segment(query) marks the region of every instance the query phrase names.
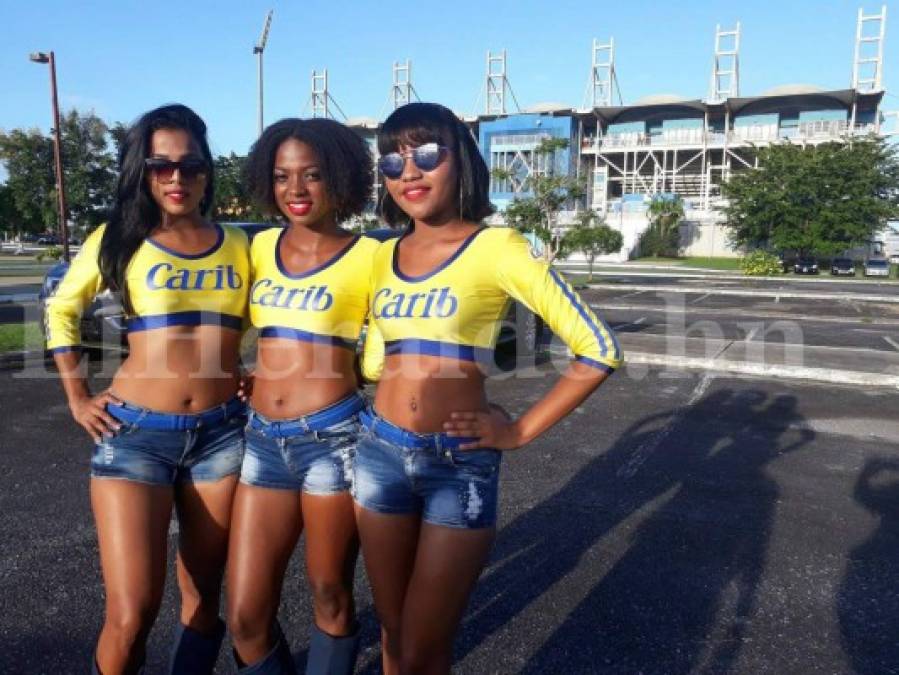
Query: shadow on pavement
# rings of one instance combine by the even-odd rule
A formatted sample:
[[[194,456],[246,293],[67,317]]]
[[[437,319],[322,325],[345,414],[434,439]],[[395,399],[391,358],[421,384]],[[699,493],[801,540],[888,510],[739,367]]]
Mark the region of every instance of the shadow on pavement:
[[[858,477],[854,494],[856,501],[881,519],[879,525],[869,539],[850,552],[845,575],[837,597],[837,608],[842,634],[843,644],[856,672],[860,674],[896,673],[899,666],[899,587],[896,582],[896,562],[899,557],[899,459],[880,457],[869,460]]]
[[[815,437],[812,430],[789,428],[801,422],[794,395],[769,396],[761,391],[719,389],[692,405],[647,416],[629,428],[606,453],[592,460],[553,496],[520,516],[499,532],[491,566],[475,592],[456,652],[458,661],[536,602],[548,605],[541,596],[568,578],[589,577],[586,588],[580,588],[569,598],[556,596],[552,605],[568,602],[541,646],[528,658],[524,673],[686,673],[698,667],[707,672],[726,672],[738,655],[745,626],[752,612],[779,490],[776,482],[766,475],[766,465],[781,455],[803,447]],[[603,566],[611,566],[605,573],[581,565]],[[524,634],[519,640],[533,643],[535,636]]]

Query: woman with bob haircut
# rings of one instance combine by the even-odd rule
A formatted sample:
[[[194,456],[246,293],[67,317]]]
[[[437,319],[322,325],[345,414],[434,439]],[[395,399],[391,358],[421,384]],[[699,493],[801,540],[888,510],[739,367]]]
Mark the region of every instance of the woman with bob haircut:
[[[173,504],[179,519],[177,575],[181,596],[180,623],[170,664],[170,673],[212,673],[225,628],[219,616],[219,599],[226,555],[232,501],[243,456],[244,404],[237,398],[239,349],[248,291],[248,239],[240,229],[213,224],[207,220],[213,197],[213,162],[206,138],[206,125],[195,112],[182,105],[168,105],[149,111],[128,129],[119,151],[119,176],[109,222],[89,235],[48,305],[49,341],[74,420],[90,434],[96,443],[91,462],[90,490],[106,593],[105,618],[95,651],[94,673],[137,673],[145,659],[145,643],[161,603],[166,570],[168,531]],[[107,390],[92,395],[79,351],[81,314],[101,288],[120,292],[127,319],[129,351]]]
[[[252,283],[249,302],[251,323],[260,331],[246,436],[246,452],[235,502],[227,576],[229,624],[241,673],[294,673],[290,651],[276,619],[287,564],[303,530],[306,535],[306,569],[313,598],[314,618],[306,673],[349,674],[353,670],[359,638],[351,586],[359,547],[351,496],[352,464],[359,427],[358,413],[364,407],[356,365],[356,346],[368,310],[369,272],[378,241],[345,230],[346,220],[362,213],[370,198],[373,176],[372,159],[364,141],[346,126],[328,119],[284,119],[268,127],[251,149],[246,178],[252,197],[265,211],[286,221],[286,226],[257,234],[251,246]]]
[[[532,441],[580,405],[621,363],[621,352],[613,334],[554,269],[532,256],[526,239],[513,229],[483,226],[480,221],[490,214],[488,169],[469,130],[450,110],[432,103],[413,103],[397,109],[385,122],[378,139],[380,169],[386,189],[382,212],[390,225],[408,224],[402,237],[384,243],[376,253],[372,273],[371,323],[362,368],[368,379],[380,379],[372,408],[359,415],[366,430],[358,442],[353,491],[364,559],[382,629],[382,656],[384,673],[450,673],[453,638],[494,539],[499,468],[502,455]],[[497,334],[511,298],[517,300],[542,317],[576,355],[554,386],[516,420],[486,399],[484,364],[492,363]]]

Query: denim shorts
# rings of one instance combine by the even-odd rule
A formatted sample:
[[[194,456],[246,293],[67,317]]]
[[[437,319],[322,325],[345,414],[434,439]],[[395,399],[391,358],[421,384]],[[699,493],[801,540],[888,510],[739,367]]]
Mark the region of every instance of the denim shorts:
[[[493,449],[459,450],[460,439],[441,434],[419,434],[402,429],[369,410],[363,417],[365,428],[359,438],[354,469],[353,497],[359,505],[371,511],[384,514],[419,514],[425,522],[454,528],[471,529],[495,526],[497,513],[499,471],[502,453]]]
[[[363,405],[363,399],[355,394],[314,413],[298,418],[275,420],[267,418],[251,409],[245,431],[246,448],[240,481],[251,486],[300,491],[315,495],[328,495],[350,490],[353,478],[353,465],[360,425],[357,412]]]
[[[201,423],[193,429],[156,428],[156,423],[174,420],[181,423],[217,411],[217,407],[196,415],[172,415],[157,412],[129,403],[119,406],[108,406],[108,413],[121,421],[121,428],[111,437],[104,436],[95,447],[91,462],[91,476],[101,478],[116,478],[157,485],[172,485],[179,482],[198,482],[217,481],[240,470],[244,449],[243,429],[246,419],[243,410],[207,425]]]

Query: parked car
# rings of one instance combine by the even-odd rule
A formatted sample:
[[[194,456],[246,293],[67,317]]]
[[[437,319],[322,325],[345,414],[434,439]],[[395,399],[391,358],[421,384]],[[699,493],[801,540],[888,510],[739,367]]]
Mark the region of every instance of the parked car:
[[[51,246],[60,245],[61,241],[58,236],[52,235],[45,235],[38,238],[36,242],[38,245]]]
[[[834,258],[831,263],[831,275],[844,275],[855,276],[856,272],[855,265],[852,259],[848,258],[844,258]]]
[[[889,277],[890,271],[890,267],[889,263],[885,258],[867,259],[864,265],[864,276],[869,277],[867,276]]]
[[[793,270],[795,274],[819,274],[819,268],[817,258],[805,256],[797,259],[793,266]]]
[[[126,344],[126,329],[124,313],[118,295],[107,290],[100,293],[83,313],[81,323],[81,333],[85,342]],[[46,338],[46,301],[55,291],[68,269],[68,263],[60,262],[49,269],[44,277],[38,297],[40,312],[40,325],[41,331]],[[246,232],[250,240],[261,231],[279,226],[267,223],[222,223],[242,228]]]

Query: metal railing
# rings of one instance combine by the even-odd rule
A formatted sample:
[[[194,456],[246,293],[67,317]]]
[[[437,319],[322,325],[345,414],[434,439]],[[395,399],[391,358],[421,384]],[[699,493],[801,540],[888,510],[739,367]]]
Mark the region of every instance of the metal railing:
[[[876,132],[876,126],[872,124],[857,124],[853,126],[847,121],[840,120],[802,122],[796,127],[781,127],[774,125],[758,125],[735,128],[727,132],[719,131],[707,131],[696,129],[683,129],[664,131],[658,134],[651,134],[635,132],[602,136],[588,136],[582,139],[581,147],[582,151],[591,152],[610,149],[649,146],[684,146],[721,145],[725,143],[776,142],[782,140],[818,140],[830,138],[837,139],[844,137],[848,134],[863,135]]]

